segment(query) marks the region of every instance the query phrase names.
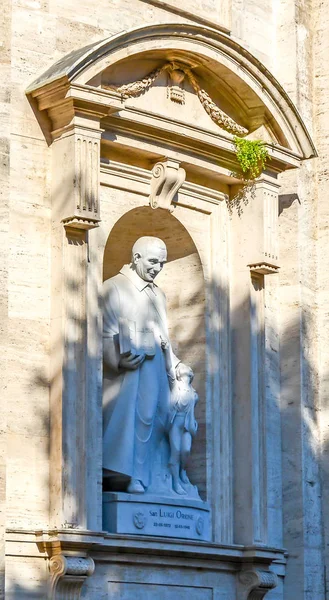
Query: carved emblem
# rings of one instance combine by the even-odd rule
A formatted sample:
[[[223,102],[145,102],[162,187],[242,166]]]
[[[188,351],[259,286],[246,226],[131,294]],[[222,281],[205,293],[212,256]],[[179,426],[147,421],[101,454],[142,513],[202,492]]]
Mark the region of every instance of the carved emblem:
[[[197,534],[201,536],[203,534],[204,528],[204,518],[200,516],[199,516],[196,522],[196,530]]]
[[[133,521],[136,528],[140,530],[144,528],[146,524],[147,520],[145,513],[142,511],[138,511],[134,513],[133,517]]]
[[[185,170],[179,166],[179,162],[172,159],[168,159],[165,161],[156,163],[152,170],[151,189],[150,197],[149,199],[151,207],[155,209],[160,207],[168,210],[172,212],[174,208],[172,202],[177,192],[185,180],[186,174]]]
[[[186,64],[173,62],[167,63],[151,72],[143,79],[117,87],[107,85],[103,85],[104,89],[114,90],[121,94],[122,98],[137,97],[150,88],[162,72],[168,71],[171,82],[167,92],[170,99],[181,104],[185,103],[185,93],[182,84],[186,76],[189,80],[193,89],[200,101],[203,107],[212,120],[221,128],[233,134],[242,136],[247,134],[248,130],[237,123],[216,105],[207,92],[201,88],[196,76]]]
[[[184,89],[183,84],[185,77],[185,73],[183,69],[178,68],[174,62],[171,69],[168,69],[170,84],[167,89],[167,94],[171,101],[181,104],[185,104],[185,93]]]

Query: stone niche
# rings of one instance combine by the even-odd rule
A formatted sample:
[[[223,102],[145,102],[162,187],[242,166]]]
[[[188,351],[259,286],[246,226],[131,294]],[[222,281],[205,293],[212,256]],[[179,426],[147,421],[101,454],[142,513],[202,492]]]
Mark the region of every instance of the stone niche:
[[[278,348],[275,285],[266,297],[266,279],[278,272],[280,259],[277,250],[278,174],[317,154],[306,128],[284,90],[253,56],[226,33],[183,23],[148,26],[126,32],[67,55],[30,86],[27,93],[53,154],[52,191],[52,348],[51,425],[51,530],[37,533],[35,552],[50,560],[51,600],[70,597],[109,600],[140,598],[217,600],[261,600],[269,592],[274,600],[282,600],[286,559],[280,526],[282,521],[281,464]],[[200,428],[193,447],[188,473],[211,510],[211,536],[207,541],[109,533],[104,530],[102,519],[102,334],[101,304],[102,284],[129,262],[132,243],[143,234],[162,238],[168,247],[168,263],[156,281],[166,294],[170,336],[177,355],[193,367],[200,400],[196,410]],[[256,180],[252,195],[246,196],[234,146],[234,135],[263,138],[271,159],[265,172]],[[31,531],[19,534],[31,544]]]
[[[196,408],[196,418],[199,424],[198,433],[193,444],[193,451],[190,458],[189,473],[192,483],[196,485],[203,500],[207,499],[206,470],[206,430],[205,387],[206,383],[205,362],[205,285],[202,266],[197,249],[190,235],[181,223],[167,211],[160,209],[156,212],[149,207],[142,207],[131,210],[119,219],[112,229],[104,250],[103,273],[104,280],[116,275],[123,265],[131,262],[130,250],[137,238],[146,235],[159,237],[166,243],[168,254],[168,261],[163,270],[157,278],[156,282],[166,294],[169,332],[174,351],[181,360],[192,367],[195,374],[194,385],[199,395],[199,401]]]

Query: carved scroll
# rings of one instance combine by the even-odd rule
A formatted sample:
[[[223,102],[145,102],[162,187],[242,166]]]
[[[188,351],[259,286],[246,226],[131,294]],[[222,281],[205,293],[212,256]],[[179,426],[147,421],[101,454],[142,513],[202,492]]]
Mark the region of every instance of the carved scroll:
[[[262,571],[257,569],[257,570],[242,571],[239,575],[239,582],[241,585],[241,600],[262,600],[268,592],[276,587],[278,583],[277,575],[269,571]]]
[[[181,85],[186,75],[192,86],[204,109],[216,125],[229,132],[236,135],[246,135],[249,131],[237,123],[216,105],[207,92],[201,88],[195,75],[186,65],[174,62],[175,63],[168,63],[154,70],[141,80],[126,84],[118,87],[106,85],[102,86],[106,89],[115,90],[121,94],[122,98],[137,97],[151,87],[160,74],[165,71],[169,71],[169,76],[173,85],[168,86],[168,97],[176,103],[185,104],[184,91]]]
[[[94,561],[89,557],[85,557],[65,556],[61,554],[51,557],[49,567],[51,575],[51,582],[49,600],[79,600],[82,587],[86,579],[93,574],[95,567]]]
[[[152,170],[151,191],[149,199],[151,207],[155,209],[160,207],[161,208],[166,209],[172,212],[174,208],[172,202],[177,192],[185,180],[186,176],[185,170],[179,166],[179,162],[172,159],[168,159],[165,161],[156,163]]]

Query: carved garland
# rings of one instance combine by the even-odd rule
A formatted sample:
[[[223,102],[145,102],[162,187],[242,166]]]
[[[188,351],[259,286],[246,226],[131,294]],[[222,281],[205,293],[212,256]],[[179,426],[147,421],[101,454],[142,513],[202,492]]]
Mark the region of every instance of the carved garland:
[[[160,74],[165,71],[173,72],[180,71],[184,72],[191,84],[203,107],[212,120],[219,126],[229,132],[236,135],[246,135],[249,131],[237,123],[216,105],[207,92],[200,87],[196,77],[189,68],[182,64],[174,63],[167,63],[161,67],[152,71],[143,79],[117,87],[113,86],[103,85],[105,89],[115,90],[121,94],[122,98],[137,97],[149,89]]]
[[[134,82],[117,87],[104,85],[103,87],[106,89],[114,90],[121,94],[122,98],[137,97],[149,89],[154,82],[157,78],[167,67],[167,65],[154,70],[141,80],[138,80]]]

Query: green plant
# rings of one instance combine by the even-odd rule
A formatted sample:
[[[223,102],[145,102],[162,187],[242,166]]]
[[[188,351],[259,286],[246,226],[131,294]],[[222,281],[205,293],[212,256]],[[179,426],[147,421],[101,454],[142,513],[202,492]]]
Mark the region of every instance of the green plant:
[[[269,153],[264,143],[260,140],[249,140],[235,136],[234,141],[236,152],[236,156],[242,171],[244,179],[249,181],[257,178],[264,169],[266,165],[266,162],[269,158]]]

